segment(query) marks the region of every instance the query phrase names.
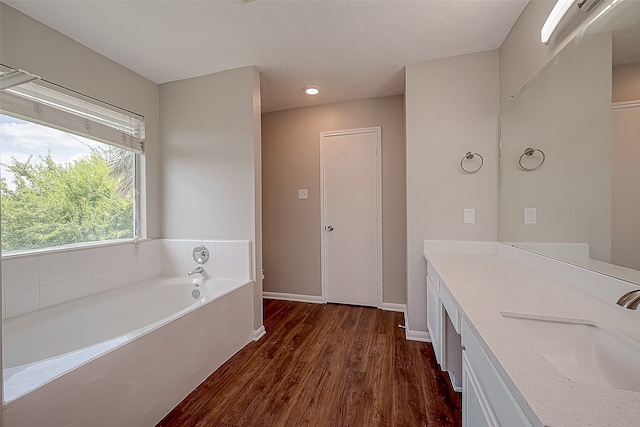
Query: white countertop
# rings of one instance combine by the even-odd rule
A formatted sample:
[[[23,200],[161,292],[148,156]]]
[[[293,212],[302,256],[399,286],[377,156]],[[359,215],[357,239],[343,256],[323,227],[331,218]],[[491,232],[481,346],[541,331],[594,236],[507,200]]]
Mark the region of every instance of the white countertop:
[[[578,383],[564,377],[503,318],[500,312],[514,312],[591,321],[598,326],[615,331],[640,344],[640,318],[613,304],[608,304],[495,254],[466,254],[425,251],[425,258],[436,270],[454,298],[468,325],[476,332],[476,336],[496,368],[533,425],[555,427],[582,426],[640,426],[640,393]]]

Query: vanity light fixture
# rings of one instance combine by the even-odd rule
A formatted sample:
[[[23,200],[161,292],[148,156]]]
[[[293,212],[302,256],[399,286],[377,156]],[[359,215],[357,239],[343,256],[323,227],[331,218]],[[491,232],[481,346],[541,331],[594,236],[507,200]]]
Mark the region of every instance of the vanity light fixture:
[[[579,0],[577,5],[581,12],[589,12],[593,10],[598,4],[601,0]]]
[[[307,85],[309,86],[305,86],[304,90],[307,95],[309,95],[313,96],[318,94],[319,92],[319,87],[314,85]]]
[[[556,4],[549,15],[545,23],[542,28],[541,33],[541,43],[547,44],[551,36],[560,22],[566,14],[569,9],[573,4],[576,0],[558,0]]]

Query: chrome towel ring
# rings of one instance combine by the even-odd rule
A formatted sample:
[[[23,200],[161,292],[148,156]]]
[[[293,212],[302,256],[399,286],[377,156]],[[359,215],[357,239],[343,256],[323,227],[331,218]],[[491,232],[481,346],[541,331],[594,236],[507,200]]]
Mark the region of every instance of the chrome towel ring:
[[[480,170],[480,169],[483,165],[484,160],[482,156],[481,155],[477,153],[467,152],[463,157],[460,162],[460,167],[464,173],[466,173],[470,174],[475,173]],[[473,160],[476,155],[480,158],[480,164],[474,169],[469,169],[465,168],[464,163],[465,165],[465,160],[469,160],[467,161]]]
[[[544,152],[542,150],[535,148],[530,148],[530,147],[525,149],[523,153],[520,157],[518,163],[520,168],[525,171],[532,171],[538,169],[544,162],[546,157]],[[524,157],[524,156],[531,157],[536,151],[540,153],[542,157],[541,158],[539,164],[538,164],[534,167],[525,167],[522,162]]]

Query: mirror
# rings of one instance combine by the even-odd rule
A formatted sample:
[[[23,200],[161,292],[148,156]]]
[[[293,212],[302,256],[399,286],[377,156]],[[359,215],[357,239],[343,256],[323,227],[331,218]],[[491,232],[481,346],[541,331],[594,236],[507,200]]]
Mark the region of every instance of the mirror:
[[[512,98],[501,108],[501,241],[640,284],[640,1],[626,0],[616,3],[605,13],[589,24],[569,43]]]

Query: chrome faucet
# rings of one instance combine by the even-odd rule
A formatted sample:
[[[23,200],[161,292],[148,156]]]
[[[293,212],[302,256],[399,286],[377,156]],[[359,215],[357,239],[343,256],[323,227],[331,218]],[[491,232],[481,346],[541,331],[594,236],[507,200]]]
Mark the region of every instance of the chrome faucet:
[[[623,295],[617,302],[617,304],[623,307],[628,309],[635,310],[640,306],[640,289],[636,289],[628,292]]]
[[[188,275],[191,275],[201,273],[199,274],[203,273],[203,267],[201,266],[199,266],[193,269],[188,272]]]

